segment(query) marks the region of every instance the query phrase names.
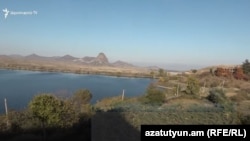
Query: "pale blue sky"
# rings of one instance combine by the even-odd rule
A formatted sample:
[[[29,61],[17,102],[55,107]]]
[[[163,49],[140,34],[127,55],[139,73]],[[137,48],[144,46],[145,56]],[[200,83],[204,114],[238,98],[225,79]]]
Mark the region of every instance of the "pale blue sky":
[[[110,61],[121,60],[135,64],[158,65],[162,67],[171,69],[174,68],[180,69],[196,67],[201,67],[209,65],[230,64],[241,64],[246,58],[250,59],[250,0],[83,0],[79,1],[65,0],[0,0],[0,7],[1,11],[0,20],[0,54],[15,54],[28,55],[34,53],[45,56],[61,56],[68,54],[78,57],[91,56],[96,56],[99,52],[103,52],[109,57]],[[10,11],[37,11],[38,15],[9,15],[6,20],[2,11],[5,7]]]

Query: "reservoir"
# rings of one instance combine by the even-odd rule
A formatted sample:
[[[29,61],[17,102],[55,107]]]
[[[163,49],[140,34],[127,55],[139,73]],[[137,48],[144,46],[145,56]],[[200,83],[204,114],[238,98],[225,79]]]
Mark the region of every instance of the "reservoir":
[[[0,114],[5,113],[4,104],[4,98],[7,98],[8,110],[21,110],[27,108],[28,104],[33,97],[35,95],[43,93],[50,93],[60,97],[69,97],[76,91],[80,89],[86,89],[90,90],[93,96],[91,102],[93,104],[102,99],[108,97],[123,95],[122,94],[123,89],[125,93],[125,97],[129,97],[138,96],[144,94],[148,86],[153,80],[146,78],[136,78],[118,77],[98,75],[73,74],[69,73],[48,72],[9,70],[0,69]]]

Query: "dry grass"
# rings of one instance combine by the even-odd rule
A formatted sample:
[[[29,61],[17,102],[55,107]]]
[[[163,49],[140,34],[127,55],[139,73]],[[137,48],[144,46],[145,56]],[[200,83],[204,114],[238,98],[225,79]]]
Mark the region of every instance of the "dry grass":
[[[241,102],[240,102],[237,107],[237,110],[245,114],[250,115],[250,100],[246,100]]]
[[[122,97],[120,96],[114,96],[116,97],[111,97],[105,98],[99,101],[95,104],[95,108],[105,111],[107,111],[113,109],[115,105],[116,105],[122,102]]]
[[[206,100],[201,99],[187,98],[175,98],[177,99],[172,99],[168,101],[168,102],[163,105],[163,107],[167,106],[166,107],[174,105],[179,105],[184,109],[186,109],[194,105],[197,105],[209,107],[214,107],[212,106],[214,105]]]

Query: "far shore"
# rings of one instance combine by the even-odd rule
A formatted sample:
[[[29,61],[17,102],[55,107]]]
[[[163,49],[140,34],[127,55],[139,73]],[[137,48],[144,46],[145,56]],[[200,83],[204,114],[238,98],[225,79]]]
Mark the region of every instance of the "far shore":
[[[68,70],[54,69],[48,68],[38,69],[24,68],[8,67],[0,67],[0,69],[11,70],[18,70],[31,71],[48,72],[52,72],[65,73],[80,74],[97,75],[112,76],[121,77],[138,78],[148,78],[153,79],[153,78],[150,74],[142,73],[130,73],[116,72],[100,71],[88,71],[80,70],[82,71],[76,70]]]

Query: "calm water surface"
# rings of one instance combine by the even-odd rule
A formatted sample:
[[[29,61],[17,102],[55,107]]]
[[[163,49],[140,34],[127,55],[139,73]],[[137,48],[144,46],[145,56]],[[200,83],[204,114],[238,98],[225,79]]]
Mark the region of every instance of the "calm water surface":
[[[152,80],[145,78],[136,78],[116,77],[96,75],[89,75],[62,73],[40,72],[28,71],[0,70],[0,113],[4,113],[4,98],[7,98],[8,108],[11,109],[20,110],[26,108],[29,102],[34,95],[41,93],[52,93],[58,96],[68,97],[72,95],[76,90],[81,89],[89,89],[92,93],[93,97],[91,102],[93,103],[106,97],[115,96],[121,95],[123,88],[125,91],[125,96],[129,97],[141,95],[144,93],[147,87]]]

